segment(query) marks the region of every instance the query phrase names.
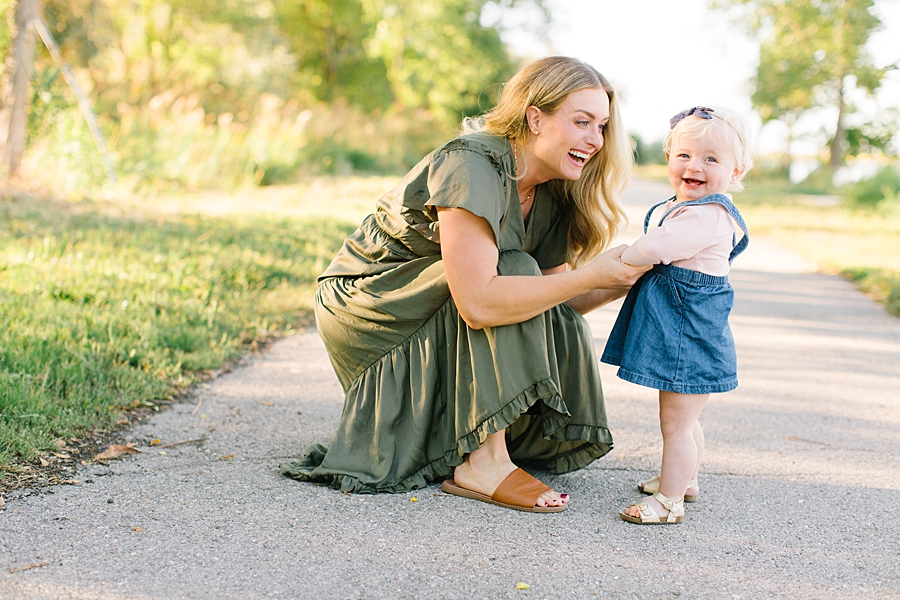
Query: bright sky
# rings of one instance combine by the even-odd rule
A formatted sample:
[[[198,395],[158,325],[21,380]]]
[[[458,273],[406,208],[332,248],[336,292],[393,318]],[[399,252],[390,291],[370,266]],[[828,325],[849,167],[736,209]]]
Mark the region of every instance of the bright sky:
[[[623,114],[627,128],[649,142],[663,139],[670,117],[685,108],[696,105],[722,105],[735,109],[758,125],[759,121],[752,112],[747,82],[754,73],[758,50],[740,29],[730,25],[725,14],[708,10],[708,0],[550,0],[555,16],[555,25],[550,34],[552,48],[538,47],[532,38],[511,36],[510,42],[524,54],[545,55],[553,53],[577,57],[593,65],[613,83],[623,100]],[[873,36],[870,48],[878,67],[900,59],[900,0],[876,0],[876,8],[886,28]],[[900,105],[900,74],[894,72],[879,96],[882,105]],[[770,133],[760,138],[761,152],[777,144]]]

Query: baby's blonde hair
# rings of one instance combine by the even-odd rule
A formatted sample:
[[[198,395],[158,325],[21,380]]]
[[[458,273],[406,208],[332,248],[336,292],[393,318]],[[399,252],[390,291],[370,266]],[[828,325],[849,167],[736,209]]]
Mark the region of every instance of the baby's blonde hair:
[[[690,115],[682,119],[669,132],[665,141],[664,150],[668,157],[676,139],[684,134],[693,139],[703,140],[714,137],[715,141],[731,145],[738,171],[736,177],[732,179],[727,191],[740,191],[744,189],[742,182],[745,176],[753,166],[753,161],[750,150],[750,133],[746,124],[735,111],[725,108],[715,107],[704,113],[712,116],[712,119],[705,119],[694,115]]]

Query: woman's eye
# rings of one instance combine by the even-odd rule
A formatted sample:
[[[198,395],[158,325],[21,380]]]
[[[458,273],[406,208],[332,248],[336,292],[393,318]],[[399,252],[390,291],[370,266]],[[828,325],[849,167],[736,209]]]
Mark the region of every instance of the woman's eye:
[[[583,128],[588,126],[589,122],[590,121],[584,120],[577,120],[576,123],[578,126]]]
[[[604,124],[600,124],[598,128],[601,133],[605,131],[608,127],[608,124],[606,123],[602,123]]]

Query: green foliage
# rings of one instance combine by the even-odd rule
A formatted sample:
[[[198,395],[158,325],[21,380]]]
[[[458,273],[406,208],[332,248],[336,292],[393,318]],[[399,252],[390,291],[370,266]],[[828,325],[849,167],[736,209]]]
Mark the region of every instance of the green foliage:
[[[14,12],[15,0],[0,0],[0,57],[6,57],[12,42],[12,35],[14,28]],[[5,61],[0,61],[0,80],[5,79],[7,65]],[[5,99],[0,98],[0,107],[2,107]]]
[[[653,142],[645,142],[639,135],[633,134],[632,136],[636,164],[643,165],[658,165],[667,164],[665,153],[663,149],[664,145],[664,140],[657,140]]]
[[[889,204],[900,205],[900,172],[895,164],[882,167],[874,176],[853,183],[844,190],[844,196],[852,206],[873,208],[878,207],[885,207]]]
[[[501,42],[499,25],[483,24],[485,9],[528,3],[543,8],[543,0],[437,0],[429,2],[374,0],[139,0],[121,3],[100,3],[89,0],[45,0],[42,11],[63,55],[88,93],[114,159],[119,178],[137,189],[251,186],[289,181],[301,174],[377,170],[392,172],[406,169],[437,144],[454,134],[462,115],[477,113],[493,104],[497,85],[508,78],[517,66]],[[93,143],[83,137],[74,97],[45,48],[37,45],[35,87],[29,126],[31,136],[22,174],[43,181],[63,193],[76,195],[105,181]],[[0,0],[0,9],[12,0]]]
[[[844,154],[875,148],[884,151],[896,128],[885,139],[875,131],[867,137],[858,129],[848,138],[846,119],[854,110],[852,99],[856,90],[871,94],[878,88],[886,75],[895,65],[877,68],[865,47],[870,36],[882,23],[872,11],[874,0],[825,0],[814,2],[803,0],[724,0],[712,4],[719,7],[737,7],[744,10],[741,20],[760,41],[759,65],[753,81],[754,89],[752,100],[764,122],[781,119],[791,128],[804,112],[820,106],[834,107],[838,114],[830,147],[830,166],[832,171],[841,165]]]
[[[853,282],[862,290],[884,304],[888,312],[900,317],[900,272],[877,268],[855,267],[842,270],[842,274]]]
[[[895,106],[881,111],[872,121],[855,127],[848,127],[845,132],[844,149],[847,156],[873,155],[880,155],[892,158],[896,157],[896,151],[892,149],[891,142],[900,130],[900,111]]]
[[[39,451],[50,449],[53,440],[111,424],[122,407],[151,405],[193,381],[193,372],[218,367],[260,339],[291,329],[310,308],[314,282],[351,228],[334,220],[319,218],[295,219],[264,217],[217,218],[173,215],[162,217],[123,216],[120,210],[86,203],[64,206],[39,203],[25,207],[5,202],[0,205],[0,319],[5,324],[0,334],[0,466],[15,458],[26,460]]]

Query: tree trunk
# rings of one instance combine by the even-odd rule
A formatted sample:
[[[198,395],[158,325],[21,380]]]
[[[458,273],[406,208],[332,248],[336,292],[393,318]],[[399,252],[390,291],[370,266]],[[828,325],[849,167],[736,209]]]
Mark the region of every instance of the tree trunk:
[[[842,146],[845,135],[843,120],[845,111],[844,86],[844,77],[842,72],[838,85],[837,93],[838,97],[838,114],[835,134],[830,147],[829,168],[833,176],[842,165]]]
[[[30,84],[33,70],[34,50],[34,32],[31,22],[37,15],[37,0],[18,0],[15,13],[16,33],[14,44],[13,102],[11,110],[7,139],[4,151],[3,161],[8,167],[8,173],[11,178],[17,175],[26,146],[28,109],[30,104]]]

